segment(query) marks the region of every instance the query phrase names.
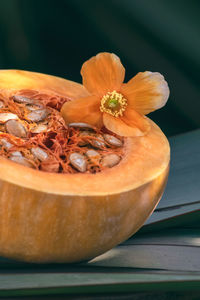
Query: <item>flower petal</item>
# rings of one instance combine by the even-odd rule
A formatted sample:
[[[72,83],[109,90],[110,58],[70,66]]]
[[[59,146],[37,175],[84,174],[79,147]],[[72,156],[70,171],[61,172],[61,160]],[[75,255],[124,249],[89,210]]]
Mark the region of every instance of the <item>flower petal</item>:
[[[121,118],[117,118],[107,113],[104,113],[103,116],[103,120],[104,126],[112,132],[121,136],[127,137],[134,136],[142,136],[143,134],[143,133],[140,129],[135,126],[130,126],[125,123]]]
[[[118,56],[112,53],[100,53],[94,57],[93,57],[84,63],[81,70],[81,74],[83,79],[83,84],[87,89],[91,93],[96,95],[101,96],[105,95],[108,91],[119,90],[123,82],[125,74],[125,70]]]
[[[136,127],[145,134],[150,130],[150,124],[147,118],[129,107],[127,107],[127,108],[124,112],[123,116],[121,118],[126,124],[132,127]]]
[[[90,124],[97,127],[101,127],[103,125],[102,118],[102,113],[101,113],[99,108],[100,102],[99,98],[95,96],[91,96],[83,98],[82,98],[67,102],[62,106],[61,112],[62,116],[67,124],[74,122],[82,122]]]
[[[167,83],[164,78],[161,74],[156,72],[152,73],[152,72],[147,71],[145,72],[140,72],[134,77],[126,84],[121,87],[121,91],[124,96],[128,101],[129,106],[141,114],[145,115],[151,112],[164,106],[168,100],[169,94],[169,88]]]

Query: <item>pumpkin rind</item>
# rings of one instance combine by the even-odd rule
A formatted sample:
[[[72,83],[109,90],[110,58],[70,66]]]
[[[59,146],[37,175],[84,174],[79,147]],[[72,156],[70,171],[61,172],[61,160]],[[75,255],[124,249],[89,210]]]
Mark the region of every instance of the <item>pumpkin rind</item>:
[[[166,183],[168,172],[168,167],[159,176],[150,182],[135,189],[124,193],[105,196],[68,196],[49,194],[19,187],[10,183],[1,182],[0,217],[0,255],[20,260],[32,262],[73,262],[90,259],[105,252],[129,237],[140,228],[152,211],[160,199]]]
[[[169,169],[170,151],[168,141],[157,125],[150,121],[151,129],[149,133],[142,137],[126,138],[124,143],[125,155],[121,162],[116,166],[96,174],[60,174],[46,173],[24,167],[3,158],[0,159],[0,187],[1,191],[0,202],[0,255],[15,259],[33,262],[75,262],[89,259],[101,254],[128,238],[139,229],[151,213],[159,201],[165,188]],[[37,73],[13,70],[0,71],[0,89],[32,89],[43,90],[59,94],[74,99],[82,93],[87,93],[81,85],[59,78]]]
[[[0,70],[0,89],[14,89],[18,90],[25,89],[32,89],[32,90],[36,89],[42,91],[48,90],[47,91],[59,94],[62,96],[68,97],[71,99],[75,99],[84,96],[88,96],[88,92],[82,85],[75,82],[58,77],[35,72],[26,71],[18,70]]]

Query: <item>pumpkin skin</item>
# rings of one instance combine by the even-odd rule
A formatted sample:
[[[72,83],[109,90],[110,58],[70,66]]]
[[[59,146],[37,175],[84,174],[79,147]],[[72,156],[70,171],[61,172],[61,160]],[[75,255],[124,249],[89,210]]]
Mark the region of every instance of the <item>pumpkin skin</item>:
[[[24,261],[41,263],[50,262],[76,262],[90,259],[105,252],[128,238],[141,227],[157,205],[163,193],[167,180],[169,170],[170,152],[168,141],[158,126],[150,120],[151,130],[144,137],[125,138],[124,146],[125,154],[122,160],[117,166],[95,174],[61,174],[47,173],[28,168],[3,158],[0,159],[0,255],[10,258]],[[32,72],[13,70],[1,70],[0,75],[0,89],[20,89],[35,89],[46,92],[52,92],[62,96],[68,97],[73,100],[81,96],[86,96],[87,92],[82,85],[56,77]]]

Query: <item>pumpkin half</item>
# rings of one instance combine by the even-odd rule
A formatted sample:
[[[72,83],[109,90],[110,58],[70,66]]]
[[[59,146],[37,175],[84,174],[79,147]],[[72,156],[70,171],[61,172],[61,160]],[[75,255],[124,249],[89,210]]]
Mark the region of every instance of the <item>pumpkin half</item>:
[[[149,119],[151,128],[146,135],[133,138],[129,137],[124,139],[123,156],[119,164],[113,167],[94,174],[88,173],[59,174],[40,171],[20,165],[2,157],[0,159],[0,255],[10,258],[30,262],[76,262],[90,259],[101,254],[130,237],[141,227],[157,205],[163,193],[166,183],[169,169],[170,151],[168,141],[158,126]],[[32,72],[13,70],[1,70],[0,75],[0,94],[9,95],[16,91],[26,91],[37,90],[41,93],[73,100],[83,95],[87,96],[88,92],[82,85],[56,77]]]

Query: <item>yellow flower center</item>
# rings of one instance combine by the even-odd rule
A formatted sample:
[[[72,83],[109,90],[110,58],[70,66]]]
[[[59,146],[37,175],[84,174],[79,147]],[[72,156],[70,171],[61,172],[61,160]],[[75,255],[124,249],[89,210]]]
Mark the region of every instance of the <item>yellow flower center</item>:
[[[101,102],[100,108],[101,112],[106,112],[114,116],[115,117],[123,116],[123,114],[125,110],[127,105],[127,101],[122,94],[119,93],[114,90],[113,92],[109,92],[105,95],[102,97]]]

